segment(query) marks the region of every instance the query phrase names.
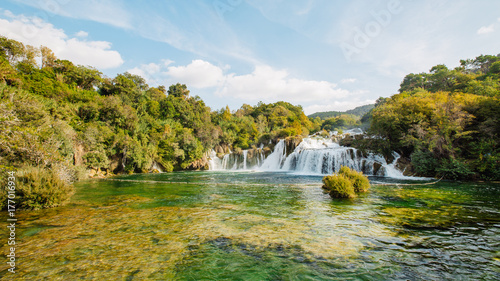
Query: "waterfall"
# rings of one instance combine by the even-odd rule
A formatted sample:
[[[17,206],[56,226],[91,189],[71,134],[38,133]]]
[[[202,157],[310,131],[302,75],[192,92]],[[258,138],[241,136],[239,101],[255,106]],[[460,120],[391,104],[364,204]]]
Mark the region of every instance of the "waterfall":
[[[159,172],[159,173],[163,173],[162,167],[155,161],[154,160],[152,167],[149,169],[154,171],[155,170]]]
[[[248,150],[244,150],[246,151],[243,151],[243,157],[244,155],[243,164],[243,170],[246,170],[247,168],[247,160]]]
[[[292,152],[287,155],[287,146],[285,140],[280,140],[276,145],[272,153],[266,159],[262,149],[254,149],[250,158],[248,149],[239,154],[232,153],[224,155],[222,160],[216,156],[214,151],[211,155],[210,166],[210,170],[245,170],[252,169],[262,171],[288,171],[303,174],[320,175],[331,174],[338,171],[341,166],[346,166],[369,175],[384,176],[400,178],[403,177],[402,173],[396,169],[395,165],[399,155],[394,153],[395,160],[390,164],[386,162],[385,158],[380,155],[369,153],[363,153],[355,148],[341,146],[328,138],[310,137],[304,139]]]
[[[274,150],[273,153],[268,156],[263,162],[259,169],[261,170],[274,171],[281,170],[283,164],[286,158],[286,145],[284,140],[280,140],[276,145]]]
[[[384,158],[378,155],[370,154],[364,157],[359,150],[349,147],[343,147],[334,142],[330,139],[320,138],[306,138],[296,147],[294,151],[287,156],[285,142],[282,140],[277,144],[272,154],[267,157],[263,164],[259,168],[259,170],[268,171],[291,171],[306,174],[331,174],[338,171],[341,166],[347,166],[358,171],[362,171],[366,174],[371,175],[385,175],[385,171],[387,164]]]
[[[215,151],[213,150],[208,154],[209,164],[209,170],[246,170],[261,166],[261,165],[265,158],[262,149],[254,149],[250,150],[244,150],[239,153],[235,153],[231,152],[223,156],[222,159],[218,157]],[[251,157],[249,154],[251,150]]]
[[[216,153],[215,150],[212,149],[208,155],[209,170],[223,170],[223,164],[224,160],[222,160],[219,158],[218,158]],[[226,154],[224,157],[225,158]],[[228,153],[227,155],[229,155]]]

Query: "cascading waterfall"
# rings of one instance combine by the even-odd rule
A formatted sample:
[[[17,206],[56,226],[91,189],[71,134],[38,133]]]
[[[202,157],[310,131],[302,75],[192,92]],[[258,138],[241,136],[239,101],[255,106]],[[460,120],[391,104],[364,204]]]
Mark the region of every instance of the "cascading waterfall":
[[[249,169],[263,171],[289,171],[302,174],[320,175],[331,174],[338,171],[341,166],[346,166],[369,175],[385,176],[398,178],[405,177],[394,167],[399,156],[396,152],[394,155],[395,160],[390,164],[387,163],[384,157],[371,153],[365,154],[354,148],[341,146],[330,139],[326,138],[322,138],[310,137],[303,140],[292,152],[287,155],[287,147],[284,140],[280,140],[276,145],[272,153],[266,158],[261,149],[253,151],[252,157],[249,157],[249,150],[245,150],[238,154],[233,153],[224,155],[223,159],[218,158],[213,150],[210,156],[210,170],[247,170]]]
[[[283,139],[275,146],[273,153],[270,154],[263,162],[259,169],[262,170],[272,171],[281,170],[282,165],[286,158],[286,145]]]
[[[247,160],[248,150],[244,150],[246,151],[243,151],[243,158],[244,156],[243,163],[243,169],[246,170],[247,168]]]
[[[239,153],[234,153],[232,152],[224,155],[222,158],[217,157],[216,151],[212,150],[208,155],[209,161],[209,170],[243,170],[254,169],[261,166],[265,158],[264,154],[261,149],[255,149],[253,150],[244,150]]]

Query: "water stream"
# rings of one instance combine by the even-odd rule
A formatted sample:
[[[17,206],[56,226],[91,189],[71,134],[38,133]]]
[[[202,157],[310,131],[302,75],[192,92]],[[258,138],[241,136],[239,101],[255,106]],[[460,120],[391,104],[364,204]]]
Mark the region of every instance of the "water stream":
[[[332,200],[321,188],[321,177],[279,172],[253,172],[211,171],[131,175],[102,180],[93,180],[77,183],[77,192],[67,206],[47,210],[18,212],[18,280],[327,280],[500,280],[500,184],[442,182],[432,185],[396,185],[402,183],[424,183],[371,176],[371,181],[389,184],[373,186],[369,192],[353,200]],[[12,280],[6,264],[0,266],[0,280]],[[0,237],[8,237],[7,229],[0,229]],[[6,254],[7,248],[3,244],[2,251]]]

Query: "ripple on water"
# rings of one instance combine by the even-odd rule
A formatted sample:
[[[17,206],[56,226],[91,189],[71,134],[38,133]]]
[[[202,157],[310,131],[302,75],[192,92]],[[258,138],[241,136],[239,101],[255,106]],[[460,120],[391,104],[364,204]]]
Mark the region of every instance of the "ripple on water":
[[[477,184],[470,186],[444,182],[430,186],[415,186],[400,188],[393,186],[374,186],[369,193],[352,200],[333,200],[321,190],[321,178],[269,173],[221,173],[193,172],[152,175],[136,175],[118,178],[126,181],[91,181],[78,183],[77,192],[69,205],[60,208],[30,212],[19,212],[19,278],[27,280],[58,278],[62,279],[135,280],[153,279],[170,280],[450,280],[499,280],[500,250],[500,187]],[[7,281],[6,264],[1,264],[0,278]],[[1,228],[0,234],[5,236],[8,232]]]

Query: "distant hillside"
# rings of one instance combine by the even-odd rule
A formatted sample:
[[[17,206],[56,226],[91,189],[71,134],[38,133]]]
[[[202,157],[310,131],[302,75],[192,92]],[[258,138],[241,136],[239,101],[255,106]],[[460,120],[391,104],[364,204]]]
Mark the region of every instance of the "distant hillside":
[[[318,112],[310,115],[307,117],[314,118],[318,117],[323,120],[324,120],[344,114],[348,114],[357,116],[361,117],[372,109],[373,109],[375,105],[373,104],[368,104],[370,105],[366,105],[354,108],[354,109],[343,112],[338,111]]]

